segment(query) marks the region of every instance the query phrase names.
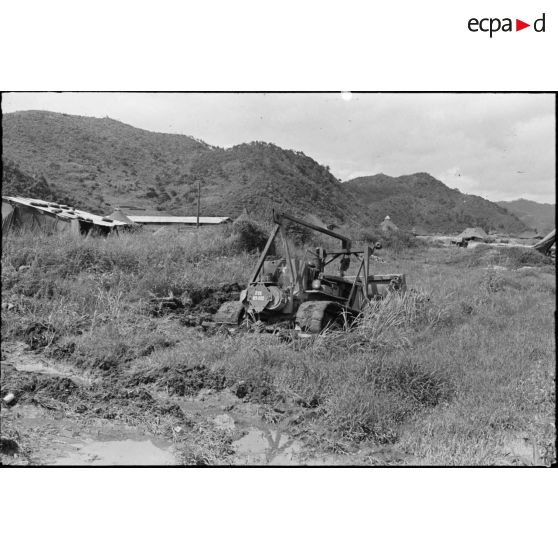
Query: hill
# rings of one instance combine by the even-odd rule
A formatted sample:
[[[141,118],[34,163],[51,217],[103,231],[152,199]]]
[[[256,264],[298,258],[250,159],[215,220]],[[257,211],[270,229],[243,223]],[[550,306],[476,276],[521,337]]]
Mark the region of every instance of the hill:
[[[301,216],[311,214],[326,223],[364,223],[367,212],[358,209],[358,204],[327,169],[302,153],[283,149],[271,144],[255,142],[226,149],[211,146],[201,141],[185,135],[149,132],[111,119],[74,116],[42,111],[23,111],[3,115],[3,154],[25,173],[43,177],[53,191],[75,198],[80,207],[105,214],[114,206],[133,206],[175,214],[191,214],[196,211],[197,187],[200,182],[202,213],[206,215],[225,215],[235,217],[246,207],[251,215],[267,216],[273,207],[288,209]]]
[[[359,205],[352,195],[347,196],[341,184],[326,168],[300,152],[282,149],[272,144],[260,142],[254,142],[225,149],[217,149],[199,156],[192,166],[192,175],[184,179],[192,184],[192,177],[200,177],[205,194],[204,204],[220,214],[240,214],[245,206],[251,214],[269,215],[273,207],[287,210],[302,217],[311,214],[326,222],[338,223],[343,222],[363,223],[367,221],[366,212],[358,209]],[[190,200],[195,200],[195,188],[190,188]]]
[[[528,227],[507,209],[477,196],[465,195],[424,173],[395,177],[379,174],[342,183],[323,166],[304,154],[262,142],[247,143],[224,149],[186,135],[159,133],[142,130],[109,118],[95,118],[40,111],[22,111],[3,115],[3,158],[6,162],[3,180],[10,193],[57,199],[97,213],[107,214],[116,206],[143,208],[150,213],[157,212],[179,215],[194,214],[196,210],[198,183],[200,187],[202,214],[237,217],[245,208],[254,217],[268,217],[272,208],[281,208],[326,224],[378,225],[388,213],[400,228],[422,227],[431,232],[459,232],[465,228],[478,226],[510,233],[519,232]]]
[[[61,203],[73,206],[78,205],[75,199],[71,196],[51,186],[43,176],[32,176],[22,171],[13,161],[3,158],[2,161],[2,195],[7,196],[18,196],[42,199],[48,201],[57,201]]]
[[[555,204],[540,203],[520,198],[512,201],[503,201],[496,203],[518,217],[531,228],[542,234],[546,234],[555,228],[555,214],[556,208]]]
[[[409,230],[415,227],[423,228],[430,232],[449,233],[457,233],[468,227],[481,227],[487,231],[494,230],[510,233],[520,232],[528,228],[520,219],[499,205],[478,196],[464,194],[447,186],[427,173],[416,174],[393,177],[382,174],[357,178],[344,183],[345,187],[364,204],[374,223],[379,224],[387,214],[398,227]]]
[[[61,114],[43,111],[24,111],[3,115],[3,156],[12,161],[25,173],[44,177],[53,189],[63,192],[76,198],[84,208],[99,211],[106,210],[116,203],[144,201],[150,187],[156,187],[164,181],[166,175],[182,172],[189,167],[192,158],[197,152],[211,149],[207,145],[187,136],[147,132],[108,118],[93,118]]]

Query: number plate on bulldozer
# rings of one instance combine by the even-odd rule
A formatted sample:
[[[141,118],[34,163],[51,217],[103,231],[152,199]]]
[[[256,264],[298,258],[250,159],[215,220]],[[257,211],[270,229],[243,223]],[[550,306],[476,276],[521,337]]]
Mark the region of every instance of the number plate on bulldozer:
[[[254,286],[249,287],[247,294],[247,298],[251,307],[254,311],[258,313],[264,310],[266,306],[273,298],[270,291],[264,284],[259,284]]]

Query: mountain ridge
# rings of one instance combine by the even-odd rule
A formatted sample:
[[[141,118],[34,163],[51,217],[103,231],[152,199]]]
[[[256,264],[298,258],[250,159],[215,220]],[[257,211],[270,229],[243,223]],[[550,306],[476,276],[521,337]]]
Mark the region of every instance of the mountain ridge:
[[[515,200],[495,202],[500,206],[506,208],[509,212],[514,214],[534,230],[541,234],[546,234],[555,228],[556,204],[541,203],[523,198],[519,198]]]
[[[3,161],[32,180],[22,180],[28,190],[33,179],[40,192],[51,190],[53,196],[65,196],[83,209],[106,214],[116,206],[144,207],[147,211],[171,214],[195,214],[198,186],[200,187],[202,214],[236,217],[246,208],[255,218],[269,218],[272,208],[283,209],[301,217],[307,216],[325,224],[377,226],[388,213],[400,228],[409,230],[417,226],[436,232],[457,232],[471,225],[513,233],[528,228],[520,219],[496,203],[452,189],[424,172],[394,177],[382,174],[342,182],[324,166],[302,152],[282,148],[271,143],[255,141],[224,148],[210,145],[191,136],[148,131],[113,119],[71,115],[46,111],[20,111],[3,115]]]
[[[388,214],[397,226],[404,229],[419,227],[433,233],[442,233],[459,232],[468,227],[481,227],[487,231],[492,230],[510,233],[521,232],[528,228],[520,219],[495,203],[478,196],[462,193],[457,189],[451,188],[424,171],[414,174],[392,177],[382,173],[370,176],[360,177],[344,182],[346,188],[361,199],[375,222],[379,222]]]
[[[346,194],[339,181],[323,166],[301,152],[283,149],[265,142],[244,143],[228,148],[215,147],[188,136],[145,131],[112,119],[64,115],[42,111],[23,111],[3,115],[3,157],[16,165],[25,173],[42,177],[57,190],[70,194],[88,210],[104,213],[116,205],[132,205],[162,212],[181,214],[196,212],[198,182],[201,188],[202,212],[206,214],[238,216],[246,206],[254,216],[268,217],[273,207],[291,210],[300,216],[311,213],[324,222],[362,224],[366,219],[366,212],[360,211],[356,200]]]

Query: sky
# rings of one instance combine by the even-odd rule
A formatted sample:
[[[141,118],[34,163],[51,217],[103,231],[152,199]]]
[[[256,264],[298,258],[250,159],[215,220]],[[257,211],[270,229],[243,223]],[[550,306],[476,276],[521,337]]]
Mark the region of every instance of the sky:
[[[555,100],[552,94],[361,94],[340,92],[327,94],[251,94],[151,93],[8,93],[2,95],[2,111],[45,110],[86,116],[109,117],[146,130],[190,135],[213,145],[224,147],[257,140],[271,142],[283,148],[301,151],[329,168],[341,180],[380,173],[395,176],[426,171],[451,187],[495,201],[525,198],[544,203],[555,203]]]

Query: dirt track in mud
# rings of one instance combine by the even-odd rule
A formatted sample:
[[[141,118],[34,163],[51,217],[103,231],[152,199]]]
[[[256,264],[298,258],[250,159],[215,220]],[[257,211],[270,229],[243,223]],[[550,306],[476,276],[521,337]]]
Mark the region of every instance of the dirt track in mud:
[[[216,390],[204,389],[194,397],[169,396],[163,389],[125,386],[94,377],[65,364],[44,359],[23,343],[5,343],[2,352],[2,398],[11,392],[15,396],[11,404],[2,403],[2,465],[63,465],[84,466],[107,465],[278,465],[330,465],[355,464],[355,456],[317,453],[305,437],[298,434],[296,426],[300,419],[300,409],[272,408],[245,400],[229,389]],[[361,455],[365,463],[370,464],[370,460]]]

